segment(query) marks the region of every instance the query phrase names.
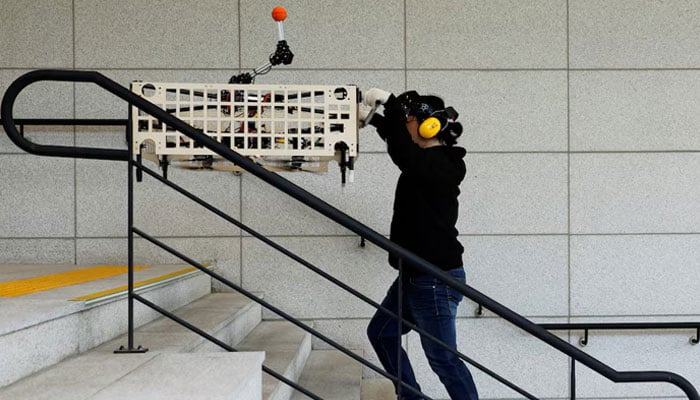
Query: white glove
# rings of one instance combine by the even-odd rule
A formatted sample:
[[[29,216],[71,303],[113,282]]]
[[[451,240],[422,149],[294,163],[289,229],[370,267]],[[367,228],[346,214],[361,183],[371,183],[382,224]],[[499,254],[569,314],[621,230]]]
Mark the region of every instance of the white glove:
[[[358,120],[360,128],[365,126],[367,121],[366,120],[369,115],[370,111],[369,109],[364,109],[366,108],[359,107],[358,110]]]
[[[361,129],[362,128],[366,127],[370,122],[376,111],[376,107],[371,108],[373,109],[368,109],[362,106],[361,106],[359,107],[358,108],[358,125]]]
[[[364,93],[363,99],[363,103],[371,107],[375,107],[379,104],[384,104],[388,100],[391,95],[391,93],[381,89],[376,88],[372,88]]]

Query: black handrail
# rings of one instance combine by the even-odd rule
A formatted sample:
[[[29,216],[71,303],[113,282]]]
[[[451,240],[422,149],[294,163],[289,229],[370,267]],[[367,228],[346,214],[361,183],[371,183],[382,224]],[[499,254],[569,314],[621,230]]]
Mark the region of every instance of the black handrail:
[[[547,330],[584,330],[584,337],[580,339],[579,343],[584,347],[588,342],[589,330],[658,330],[681,329],[695,329],[696,333],[695,337],[691,337],[689,342],[694,345],[700,343],[700,322],[586,322],[582,323],[543,323],[538,325]]]
[[[0,109],[5,130],[15,144],[29,153],[61,157],[88,158],[98,158],[112,160],[128,160],[130,156],[126,150],[102,149],[45,145],[37,145],[28,141],[19,134],[13,121],[13,108],[15,99],[22,89],[32,83],[43,80],[86,82],[92,82],[160,120],[252,174],[376,245],[409,263],[421,272],[441,280],[468,298],[490,310],[497,315],[614,382],[620,383],[647,382],[668,382],[678,387],[692,400],[700,400],[700,396],[691,383],[678,374],[662,371],[618,371],[612,368],[475,289],[460,282],[434,265],[389,240],[382,235],[325,202],[316,196],[276,174],[265,169],[246,157],[240,155],[221,143],[198,131],[155,105],[131,92],[112,80],[95,71],[37,70],[25,74],[13,82],[4,95]]]
[[[66,125],[87,126],[127,126],[129,121],[126,119],[72,119],[50,118],[23,118],[15,120],[15,123],[20,126],[25,125],[60,126]]]
[[[80,147],[36,144],[28,140],[17,130],[13,116],[13,109],[16,98],[23,88],[35,82],[45,80],[57,81],[90,82],[95,83],[109,91],[128,101],[126,95],[130,93],[126,88],[96,72],[90,71],[46,70],[38,70],[26,73],[13,82],[6,91],[0,107],[0,113],[6,133],[17,146],[32,154],[59,157],[128,161],[130,155],[127,150],[119,149],[104,149]]]

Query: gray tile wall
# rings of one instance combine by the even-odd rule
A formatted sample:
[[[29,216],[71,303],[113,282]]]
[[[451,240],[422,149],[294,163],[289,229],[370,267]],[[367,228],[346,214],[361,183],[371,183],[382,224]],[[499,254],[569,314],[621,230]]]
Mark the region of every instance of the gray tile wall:
[[[694,0],[486,0],[294,1],[248,0],[228,1],[18,0],[0,2],[0,91],[26,71],[42,68],[95,69],[126,86],[132,80],[226,82],[231,75],[262,65],[274,48],[278,31],[268,12],[281,3],[290,11],[284,33],[295,55],[294,62],[258,79],[261,84],[355,84],[362,88],[379,87],[396,92],[412,89],[440,94],[459,111],[466,131],[460,142],[467,150],[468,175],[463,184],[459,224],[470,285],[536,321],[579,321],[698,320],[699,261],[700,94],[700,3]],[[0,263],[125,263],[126,179],[124,163],[40,158],[24,153],[2,135],[0,145]],[[372,354],[363,333],[372,309],[304,271],[299,264],[271,252],[247,234],[226,225],[147,179],[137,185],[137,225],[199,260],[217,262],[225,276],[303,318],[311,319],[326,335]],[[386,255],[374,246],[359,247],[359,238],[248,175],[170,170],[172,180],[193,190],[242,221],[379,301],[395,273],[386,264]],[[465,299],[459,310],[460,349],[539,397],[567,398],[569,375],[567,359],[487,312],[475,318],[476,305]],[[388,233],[396,171],[372,129],[362,129],[355,183],[342,187],[335,164],[326,175],[287,173],[286,177],[384,235]],[[671,369],[700,386],[697,348],[687,343],[693,332],[593,333],[586,351],[619,369]],[[126,118],[126,106],[93,85],[43,82],[31,86],[18,98],[15,117]],[[36,143],[125,148],[123,132],[114,129],[37,127],[25,133]],[[668,385],[615,385],[580,366],[577,396],[591,398],[671,398],[679,393]],[[406,341],[427,394],[439,399],[447,396],[424,362],[415,334]],[[481,373],[474,371],[483,398],[513,398],[517,396]],[[175,262],[171,256],[140,240],[136,242],[137,262]],[[579,332],[560,336],[577,345]]]

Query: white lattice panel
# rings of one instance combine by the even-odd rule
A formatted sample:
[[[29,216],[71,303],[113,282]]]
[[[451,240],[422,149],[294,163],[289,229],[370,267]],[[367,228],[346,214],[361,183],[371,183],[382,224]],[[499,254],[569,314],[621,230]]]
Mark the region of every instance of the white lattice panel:
[[[327,86],[293,85],[165,83],[149,82],[135,82],[130,86],[133,92],[147,99],[182,120],[243,155],[259,157],[307,157],[316,158],[334,157],[337,143],[346,143],[348,156],[355,157],[357,153],[358,126],[357,115],[358,94],[356,86]],[[188,137],[161,123],[149,115],[134,108],[132,114],[134,150],[157,155],[178,156],[212,155],[213,153],[194,142]]]

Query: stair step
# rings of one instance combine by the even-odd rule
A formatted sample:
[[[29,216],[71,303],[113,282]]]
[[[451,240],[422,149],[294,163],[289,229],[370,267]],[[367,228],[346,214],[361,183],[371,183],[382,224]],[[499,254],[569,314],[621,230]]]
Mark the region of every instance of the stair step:
[[[261,321],[261,306],[236,293],[214,293],[197,300],[178,309],[175,314],[180,318],[220,340],[228,344],[235,343],[248,335]],[[227,351],[213,343],[166,317],[162,317],[136,330],[134,337],[135,346],[140,345],[152,351],[161,352],[222,352]],[[128,336],[124,335],[104,345],[109,348],[116,348],[125,343]]]
[[[266,356],[264,362],[265,366],[292,381],[296,382],[300,376],[311,350],[311,335],[291,323],[284,321],[262,321],[242,342],[235,346],[240,351],[265,351]],[[268,374],[263,373],[262,383],[263,389],[263,400],[289,400],[294,392],[293,388]]]
[[[363,379],[361,386],[361,400],[375,400],[394,399],[396,396],[393,384],[390,380],[381,378],[375,378],[371,379]]]
[[[300,385],[325,400],[359,400],[361,395],[362,368],[361,364],[345,354],[337,350],[313,350],[310,355],[299,381]],[[301,393],[296,392],[291,400],[301,400],[309,398]]]
[[[127,345],[125,300],[110,292],[107,298],[90,296],[90,302],[67,302],[64,295],[60,301],[62,310],[38,307],[46,317],[33,321],[25,315],[23,320],[3,324],[6,334],[0,337],[0,343],[16,347],[17,353],[28,352],[28,359],[45,357],[55,351],[55,341],[43,346],[26,346],[26,344],[59,339],[59,345],[74,340],[75,331],[56,329],[55,324],[66,324],[69,319],[77,319],[84,329],[93,330],[101,339],[71,347],[71,351],[0,388],[0,399],[63,399],[108,400],[122,398],[220,399],[229,398],[257,400],[287,400],[300,398],[292,387],[261,371],[260,363],[295,382],[301,380],[301,385],[325,399],[359,399],[361,371],[360,365],[338,351],[311,351],[311,335],[293,324],[285,321],[261,321],[262,307],[237,293],[203,293],[202,287],[210,288],[210,278],[200,273],[177,280],[162,288],[154,288],[141,295],[165,309],[176,309],[173,314],[238,350],[231,353],[142,304],[135,302],[136,326],[133,345],[148,348],[146,353],[114,354],[114,350]],[[212,377],[196,384],[192,378],[200,375]],[[31,336],[22,336],[18,342],[17,332],[31,330]],[[185,285],[189,279],[196,281],[196,290]],[[44,336],[36,336],[36,329],[46,331]],[[13,363],[3,363],[6,369],[14,368]],[[99,315],[97,319],[89,319],[91,313]],[[116,338],[115,328],[122,333]],[[31,347],[40,347],[40,351],[33,351]],[[55,295],[45,291],[42,296]]]
[[[212,353],[203,353],[207,349],[209,342],[164,316],[136,330],[134,336],[135,346],[140,345],[150,349],[144,354],[113,354],[114,350],[127,343],[126,335],[103,344],[89,351],[63,361],[4,388],[0,389],[0,399],[28,399],[47,400],[90,399],[99,392],[110,387],[119,381],[131,382],[132,378],[125,378],[132,373],[143,368],[161,354],[195,351],[191,356],[194,360]],[[230,293],[216,293],[204,297],[176,310],[175,314],[224,341],[230,338],[243,337],[257,325],[261,317],[261,307],[238,294]],[[147,384],[155,384],[155,379],[143,379]],[[184,383],[190,382],[185,378]]]
[[[126,331],[127,320],[125,295],[111,291],[108,297],[90,297],[90,301],[73,299],[126,285],[126,274],[120,274],[101,279],[83,279],[82,283],[75,281],[44,286],[19,296],[3,298],[3,305],[0,309],[0,346],[3,350],[3,361],[0,365],[0,388],[10,384],[70,357],[80,354],[116,337]],[[183,269],[183,265],[171,266],[160,265],[146,268],[135,273],[135,281],[148,281],[149,286],[140,288],[141,295],[168,310],[173,310],[210,293],[212,279],[200,272],[182,274],[174,278],[170,276],[167,284],[158,284],[159,278]],[[5,281],[20,282],[35,278],[84,269],[89,270],[91,266],[61,265],[32,266],[16,265],[1,265],[0,274]],[[135,325],[141,325],[157,318],[159,314],[143,307],[135,307]]]
[[[263,352],[253,353],[149,353],[121,355],[92,353],[61,362],[58,368],[52,368],[37,379],[33,376],[1,390],[0,399],[65,400],[108,400],[129,399],[133,400],[174,399],[188,400],[193,399],[261,399],[261,370],[260,366],[264,357]]]
[[[161,353],[123,378],[92,396],[89,400],[150,400],[157,399],[180,400],[261,400],[262,363],[264,358],[264,352],[253,353],[183,353],[175,354]]]

